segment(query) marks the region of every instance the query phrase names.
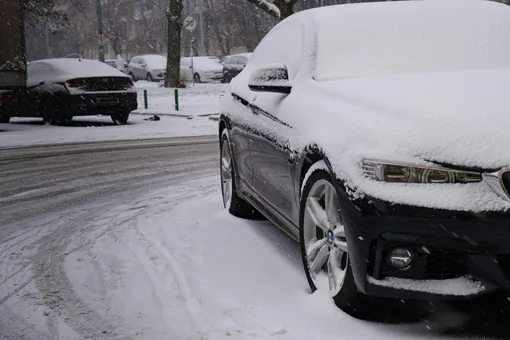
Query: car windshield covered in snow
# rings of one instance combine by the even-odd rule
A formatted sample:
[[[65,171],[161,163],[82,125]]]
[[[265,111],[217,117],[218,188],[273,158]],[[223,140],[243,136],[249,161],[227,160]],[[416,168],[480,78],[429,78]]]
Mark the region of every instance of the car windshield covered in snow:
[[[378,3],[373,6],[347,6],[341,10],[333,10],[328,12],[326,7],[316,12],[321,18],[317,28],[317,54],[315,79],[320,80],[411,73],[419,73],[456,70],[510,67],[510,36],[505,33],[510,31],[510,18],[506,12],[499,10],[498,6],[480,6],[476,10],[472,7],[443,6],[439,12],[433,2],[427,6],[403,6],[396,8],[390,4]]]

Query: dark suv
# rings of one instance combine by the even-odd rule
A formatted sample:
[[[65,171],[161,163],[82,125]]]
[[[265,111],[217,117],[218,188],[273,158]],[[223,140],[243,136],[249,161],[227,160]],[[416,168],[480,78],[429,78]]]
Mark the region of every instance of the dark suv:
[[[224,67],[223,70],[223,78],[222,83],[230,83],[230,81],[242,71],[248,62],[252,54],[253,53],[244,53],[242,54],[232,55],[225,57],[222,63]]]

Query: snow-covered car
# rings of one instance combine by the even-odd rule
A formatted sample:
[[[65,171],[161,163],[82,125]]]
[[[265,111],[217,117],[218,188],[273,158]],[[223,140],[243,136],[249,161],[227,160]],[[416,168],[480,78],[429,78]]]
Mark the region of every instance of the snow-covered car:
[[[232,79],[240,73],[245,67],[251,57],[252,53],[243,53],[241,54],[231,55],[227,56],[223,59],[221,63],[223,66],[223,77],[222,82],[226,83],[230,83]]]
[[[27,89],[23,91],[0,93],[0,114],[4,123],[8,122],[10,117],[40,117],[51,123],[67,123],[75,116],[102,115],[110,115],[113,121],[119,124],[126,124],[131,111],[137,109],[137,93],[131,78],[125,74],[97,60],[64,58],[41,60],[27,63]]]
[[[161,55],[155,54],[149,54],[133,57],[130,61],[128,68],[128,74],[135,80],[159,81],[164,79],[166,72],[167,62],[167,58]]]
[[[189,82],[193,80],[196,83],[221,80],[223,77],[223,65],[219,64],[219,60],[217,57],[207,56],[201,56],[199,57],[189,57],[181,58],[181,73],[183,80]]]
[[[278,24],[260,43],[246,67],[233,81],[223,101],[219,124],[221,159],[221,180],[224,206],[235,216],[251,217],[256,209],[299,242],[306,276],[312,291],[327,289],[338,306],[355,317],[369,317],[376,297],[423,299],[469,298],[501,289],[510,290],[510,135],[507,129],[510,124],[510,8],[492,1],[415,1],[338,5],[299,12]]]

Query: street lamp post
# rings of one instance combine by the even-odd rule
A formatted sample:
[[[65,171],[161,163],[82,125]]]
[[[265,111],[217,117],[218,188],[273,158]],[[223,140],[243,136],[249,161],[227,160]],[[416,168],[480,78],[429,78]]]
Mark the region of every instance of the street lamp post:
[[[99,40],[98,50],[99,52],[99,60],[102,62],[106,61],[105,60],[104,46],[103,27],[102,16],[101,5],[101,0],[96,0],[97,25]]]

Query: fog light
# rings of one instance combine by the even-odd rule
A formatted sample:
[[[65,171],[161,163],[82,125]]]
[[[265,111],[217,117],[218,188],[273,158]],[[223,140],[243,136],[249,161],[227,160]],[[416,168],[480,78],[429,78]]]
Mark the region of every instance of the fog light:
[[[389,253],[388,257],[388,261],[390,265],[397,269],[402,270],[407,270],[411,266],[413,259],[413,254],[410,250],[403,248],[395,248]]]

